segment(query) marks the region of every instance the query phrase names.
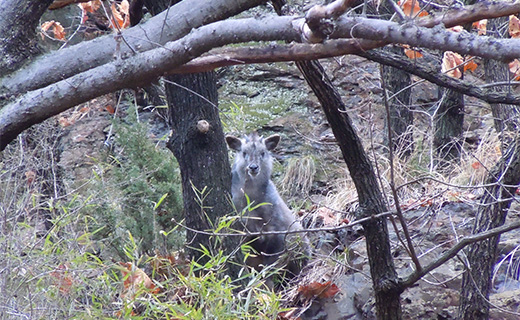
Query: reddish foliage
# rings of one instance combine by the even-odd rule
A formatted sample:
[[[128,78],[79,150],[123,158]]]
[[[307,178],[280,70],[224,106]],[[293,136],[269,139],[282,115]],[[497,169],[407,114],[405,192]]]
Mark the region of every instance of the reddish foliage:
[[[324,299],[332,297],[336,295],[340,291],[338,287],[330,281],[324,283],[314,282],[307,285],[301,286],[298,288],[298,292],[299,292],[307,299],[316,298],[320,299]]]

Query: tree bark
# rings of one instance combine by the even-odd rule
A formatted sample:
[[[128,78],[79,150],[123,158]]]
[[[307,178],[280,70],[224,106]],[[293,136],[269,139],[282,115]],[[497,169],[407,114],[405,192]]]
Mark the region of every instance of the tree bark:
[[[175,68],[213,48],[232,43],[252,41],[297,40],[300,36],[301,19],[282,17],[271,18],[260,21],[256,19],[236,19],[217,22],[191,30],[191,22],[184,13],[195,15],[200,23],[204,23],[211,17],[217,19],[226,17],[222,13],[230,13],[227,7],[235,9],[253,4],[254,0],[231,2],[221,0],[218,7],[216,1],[194,9],[188,6],[181,14],[179,21],[150,19],[146,24],[129,29],[114,40],[112,36],[83,43],[76,46],[34,59],[31,63],[0,79],[0,105],[5,105],[0,111],[0,150],[23,130],[67,109],[101,95],[124,88],[146,85],[168,70]],[[390,42],[400,42],[414,46],[448,50],[506,61],[520,56],[520,41],[515,39],[494,39],[451,32],[439,28],[431,29],[408,24],[402,24],[374,19],[352,18],[342,16],[337,21],[337,27],[331,37],[356,37],[355,45],[357,49],[366,46],[383,46]],[[419,19],[416,24],[428,26],[437,21],[446,21],[447,27],[456,21],[453,17],[465,22],[482,17],[479,12],[464,9],[445,16],[453,20],[447,21],[443,18]],[[192,31],[183,38],[166,44],[162,47],[144,52],[136,51],[157,45],[151,38],[174,34],[179,31],[175,26],[179,23],[183,29],[186,25],[183,21],[190,21],[187,31]],[[490,6],[502,14],[517,8],[520,4],[501,3]],[[121,58],[111,62],[114,53],[123,53],[124,49],[129,54],[121,54]],[[200,18],[202,7],[209,16]],[[125,45],[121,44],[118,50],[117,42],[125,38]],[[164,21],[172,28],[162,28]],[[200,0],[187,0],[191,5]],[[96,51],[90,51],[89,45],[95,46]],[[127,42],[135,51],[127,50]],[[479,10],[492,14],[481,6]],[[83,54],[88,51],[93,54]]]
[[[473,230],[473,234],[492,229],[503,225],[516,190],[516,186],[520,183],[520,136],[517,131],[519,126],[519,121],[518,117],[519,111],[517,106],[511,106],[495,104],[491,106],[495,123],[495,127],[498,132],[509,132],[514,134],[513,140],[502,135],[502,146],[507,149],[495,167],[489,173],[485,184],[494,184],[486,188],[482,203],[478,210]],[[491,290],[491,280],[497,256],[497,247],[501,236],[497,236],[472,244],[467,251],[467,264],[468,270],[463,274],[459,312],[459,319],[470,320],[483,320],[489,318],[489,294]],[[485,70],[487,82],[509,81],[508,66],[494,61],[485,61]],[[498,36],[499,24],[506,22],[506,19],[495,19],[488,22],[488,31]],[[498,86],[497,91],[504,90]]]
[[[462,148],[463,138],[464,104],[464,97],[462,93],[448,89],[439,88],[439,106],[436,111],[434,118],[434,138],[433,142],[439,159],[439,163],[443,166],[445,161],[455,160],[460,158],[460,153]]]
[[[411,95],[411,75],[404,70],[382,64],[380,69],[381,73],[380,76],[385,80],[381,82],[387,87],[383,89],[383,94],[388,94],[388,99],[384,99],[388,102],[389,117],[385,117],[385,132],[389,132],[388,128],[391,128],[392,137],[384,134],[384,143],[387,147],[397,151],[399,156],[409,156],[413,149],[413,137],[410,128],[413,124],[413,114],[410,109]],[[381,6],[368,5],[368,12],[374,14],[380,14],[383,19],[389,19],[395,11],[388,1],[384,1]],[[382,49],[383,51],[395,54],[400,56],[404,56],[404,50],[399,47],[387,46]]]
[[[187,227],[198,230],[212,230],[218,218],[232,212],[232,207],[229,198],[231,183],[231,175],[227,149],[217,106],[218,100],[215,72],[171,76],[166,79],[178,85],[166,83],[166,96],[169,104],[173,133],[169,146],[179,163],[182,179],[185,216]],[[210,242],[210,237],[187,230],[187,237],[188,243],[191,247],[191,256],[200,257],[200,244],[209,249],[215,248],[214,242]],[[209,125],[207,133],[205,131],[203,120]],[[197,199],[203,197],[204,201],[200,203]],[[203,196],[199,193],[206,188]]]
[[[520,108],[516,105],[492,104],[491,108],[494,119],[495,128],[498,133],[503,133],[504,131],[517,132],[518,128],[520,112]],[[496,60],[486,59],[484,62],[484,68],[486,80],[488,83],[497,82],[506,82],[511,80],[509,76],[509,69],[507,64]],[[499,34],[501,26],[507,23],[508,19],[506,17],[502,18],[488,20],[487,29],[487,33],[497,38],[503,38],[504,35]],[[512,89],[511,86],[497,86],[491,89],[497,92],[504,92],[511,93]]]
[[[473,234],[489,230],[503,225],[517,186],[520,182],[520,137],[518,134],[496,166],[489,173],[486,184],[493,184],[487,187],[476,217]],[[470,320],[487,320],[489,316],[489,293],[491,289],[491,278],[497,255],[497,245],[501,236],[496,236],[470,245],[467,251],[467,257],[468,269],[463,276],[459,312],[459,319]]]
[[[28,59],[41,53],[41,51],[38,45],[36,35],[36,28],[39,22],[39,19],[47,8],[54,0],[4,0],[0,7],[0,33],[2,40],[0,43],[0,74],[5,75],[19,68]]]
[[[169,143],[169,147],[177,159],[180,168],[183,190],[184,216],[186,225],[193,230],[214,230],[219,218],[231,213],[233,209],[230,201],[231,179],[231,172],[222,124],[219,115],[216,76],[215,71],[182,75],[174,75],[166,77],[165,92],[169,107],[169,118],[173,134]],[[223,249],[225,253],[229,255],[237,251],[235,258],[240,258],[238,247],[241,239],[237,237],[229,237],[225,239],[212,239],[206,235],[187,230],[188,251],[195,260],[207,260],[208,256],[203,258],[200,250],[202,245],[215,255],[219,252],[215,250]],[[179,1],[145,1],[147,7],[153,15]],[[232,256],[228,268],[229,274],[235,279],[238,275],[240,266]]]
[[[172,7],[168,12],[157,12],[157,15],[137,27],[122,30],[120,38],[113,34],[107,35],[66,48],[43,55],[22,68],[18,69],[7,78],[0,78],[0,97],[4,96],[9,97],[26,91],[38,89],[96,67],[112,62],[118,54],[123,59],[131,57],[137,53],[159,48],[167,43],[181,38],[195,28],[228,18],[263,3],[263,0],[239,0],[235,1],[223,0],[185,0]],[[0,22],[7,27],[0,30],[2,36],[11,34],[9,21],[18,15],[16,10],[20,10],[16,0],[10,0],[6,3],[2,2],[0,14]],[[29,21],[35,18],[37,23],[43,11],[31,15]],[[40,3],[53,2],[50,0],[45,0]],[[30,0],[34,2],[41,2],[36,0]],[[28,15],[33,11],[28,10]],[[30,40],[34,43],[34,37]]]
[[[357,135],[339,94],[321,66],[317,61],[303,61],[296,64],[318,98],[342,152],[344,158],[355,185],[359,199],[359,208],[356,212],[356,218],[363,218],[387,211],[372,165],[369,160]],[[363,224],[372,280],[375,293],[377,315],[379,319],[401,319],[402,315],[400,300],[401,289],[398,284],[398,280],[391,252],[386,218],[377,218]]]
[[[389,96],[394,96],[389,101],[390,123],[385,119],[385,127],[391,126],[393,146],[389,146],[390,141],[389,137],[385,135],[384,143],[390,148],[391,147],[402,156],[409,156],[413,150],[413,137],[410,128],[413,124],[413,113],[410,109],[411,95],[411,80],[410,75],[405,71],[389,66],[381,65],[381,77],[385,77],[386,90]],[[389,47],[383,50],[404,56],[402,48]]]

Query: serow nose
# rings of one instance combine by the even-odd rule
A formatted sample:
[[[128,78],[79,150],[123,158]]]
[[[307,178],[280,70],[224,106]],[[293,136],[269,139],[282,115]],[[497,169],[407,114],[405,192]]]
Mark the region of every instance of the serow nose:
[[[252,174],[256,175],[259,171],[259,167],[258,165],[253,163],[254,164],[250,164],[248,168],[249,168],[251,174]]]

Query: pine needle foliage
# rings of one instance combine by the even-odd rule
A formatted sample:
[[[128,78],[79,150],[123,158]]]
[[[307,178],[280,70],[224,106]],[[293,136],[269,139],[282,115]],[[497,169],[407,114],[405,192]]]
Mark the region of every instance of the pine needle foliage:
[[[93,183],[96,196],[90,214],[96,221],[89,226],[94,230],[104,228],[97,234],[104,238],[104,242],[120,256],[124,256],[122,250],[129,231],[137,241],[139,253],[151,253],[157,250],[165,252],[179,247],[184,240],[184,234],[180,231],[170,232],[174,226],[171,222],[172,217],[179,221],[182,217],[182,204],[180,176],[177,163],[171,152],[162,148],[157,148],[153,141],[149,137],[148,125],[138,122],[133,112],[129,111],[129,115],[124,122],[120,121],[115,124],[116,137],[115,142],[116,150],[105,163],[101,164],[101,173],[97,173]]]

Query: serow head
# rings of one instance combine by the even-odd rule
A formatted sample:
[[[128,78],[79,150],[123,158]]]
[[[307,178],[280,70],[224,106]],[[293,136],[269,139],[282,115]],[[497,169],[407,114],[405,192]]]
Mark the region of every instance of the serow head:
[[[272,135],[264,139],[255,132],[254,132],[241,139],[231,135],[226,136],[226,141],[230,149],[235,150],[236,151],[235,164],[235,168],[243,173],[247,173],[252,179],[263,172],[269,177],[272,169],[272,158],[269,151],[273,150],[278,144],[280,140],[280,135]]]

